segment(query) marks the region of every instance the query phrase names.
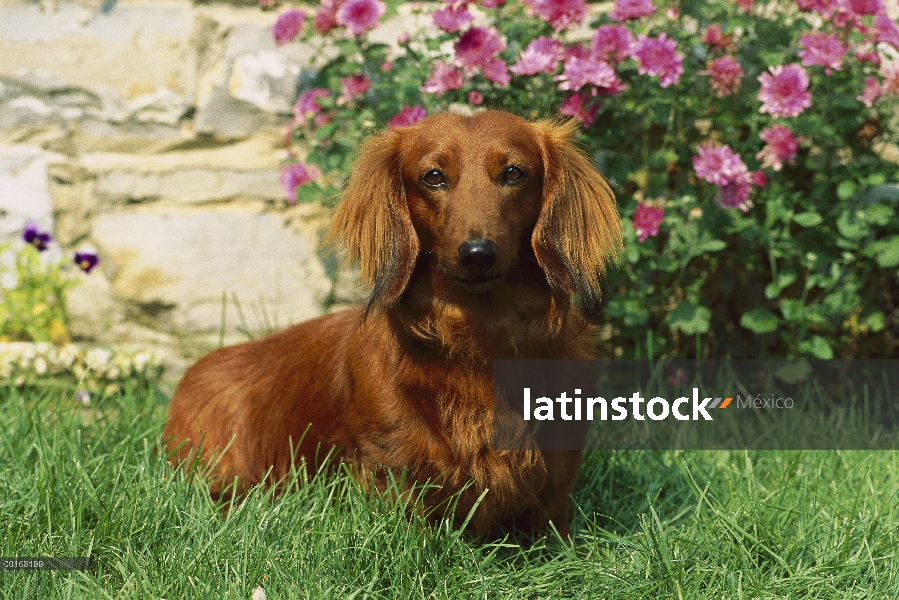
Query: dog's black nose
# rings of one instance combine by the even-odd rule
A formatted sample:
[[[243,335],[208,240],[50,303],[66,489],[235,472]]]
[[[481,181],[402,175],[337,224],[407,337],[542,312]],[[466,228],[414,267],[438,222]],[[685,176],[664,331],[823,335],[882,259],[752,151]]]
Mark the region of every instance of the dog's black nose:
[[[458,249],[458,254],[460,262],[470,273],[475,274],[483,273],[488,270],[495,264],[497,256],[497,245],[491,240],[480,239],[476,240],[467,241],[461,244]]]

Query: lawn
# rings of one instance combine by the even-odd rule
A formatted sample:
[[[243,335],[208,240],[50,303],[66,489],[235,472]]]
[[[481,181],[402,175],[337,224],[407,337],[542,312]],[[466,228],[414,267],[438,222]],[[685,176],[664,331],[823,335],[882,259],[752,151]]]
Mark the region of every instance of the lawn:
[[[263,586],[269,599],[296,598],[899,598],[899,452],[812,452],[588,452],[574,497],[575,515],[573,545],[557,540],[476,539],[445,526],[428,526],[395,506],[367,495],[347,476],[339,473],[306,481],[276,499],[256,490],[225,513],[210,501],[201,479],[190,479],[166,463],[158,450],[167,399],[159,389],[126,390],[90,409],[75,404],[73,388],[47,385],[44,389],[0,389],[0,519],[2,556],[95,556],[98,565],[91,571],[0,571],[0,598],[249,598],[257,585]]]

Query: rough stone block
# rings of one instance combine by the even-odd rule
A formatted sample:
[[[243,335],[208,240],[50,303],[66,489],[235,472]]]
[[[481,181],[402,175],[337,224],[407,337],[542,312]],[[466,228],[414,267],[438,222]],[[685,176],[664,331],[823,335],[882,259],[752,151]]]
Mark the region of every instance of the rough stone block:
[[[307,44],[294,43],[276,47],[271,34],[271,27],[277,17],[277,12],[262,12],[255,8],[246,9],[217,7],[203,9],[196,28],[195,45],[201,50],[197,63],[204,66],[198,80],[197,109],[195,127],[197,132],[236,137],[249,135],[261,127],[286,124],[285,116],[291,113],[304,73],[309,72],[311,57],[320,51]]]
[[[258,331],[272,326],[280,327],[322,314],[321,303],[328,297],[332,285],[316,255],[318,240],[313,230],[304,236],[291,233],[278,214],[261,213],[258,205],[249,204],[214,210],[155,206],[136,210],[105,213],[96,218],[92,236],[105,262],[104,268],[118,297],[157,321],[165,329],[167,319],[173,328],[184,332],[216,332],[221,327],[223,295],[227,296],[225,325],[229,333],[243,327]]]
[[[193,10],[190,0],[122,0],[113,3],[64,0],[47,4],[48,10],[41,3],[22,0],[4,2],[0,30],[0,76],[15,76],[21,73],[44,73],[44,78],[72,88],[107,88],[126,102],[166,87],[178,95],[190,97],[194,86],[190,42]]]
[[[19,236],[26,221],[31,220],[36,221],[42,229],[52,231],[53,224],[51,199],[48,188],[47,163],[39,148],[31,146],[15,145],[11,146],[0,146],[0,236],[7,239]]]
[[[171,199],[180,203],[220,202],[233,199],[259,199],[274,200],[284,197],[279,182],[279,162],[285,153],[278,146],[281,138],[262,134],[235,144],[225,144],[189,150],[177,150],[149,155],[122,153],[95,153],[82,156],[82,163],[96,180],[94,191],[97,200],[106,205],[160,199]]]

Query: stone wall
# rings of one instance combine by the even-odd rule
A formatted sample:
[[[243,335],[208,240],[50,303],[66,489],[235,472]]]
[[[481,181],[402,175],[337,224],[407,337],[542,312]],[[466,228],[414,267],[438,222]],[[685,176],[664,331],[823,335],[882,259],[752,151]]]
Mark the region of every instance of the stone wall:
[[[351,274],[336,270],[336,260],[323,254],[318,245],[330,213],[319,205],[287,206],[278,183],[278,166],[285,156],[284,133],[298,90],[310,76],[309,57],[323,49],[295,43],[276,48],[269,30],[278,13],[259,11],[258,3],[194,2],[187,0],[0,0],[0,237],[17,237],[26,218],[52,229],[65,252],[90,245],[99,251],[102,265],[71,293],[69,308],[73,335],[90,342],[139,344],[170,350],[169,355],[192,357],[218,344],[223,331],[225,343],[245,339],[242,330],[264,331],[312,317],[363,297]]]

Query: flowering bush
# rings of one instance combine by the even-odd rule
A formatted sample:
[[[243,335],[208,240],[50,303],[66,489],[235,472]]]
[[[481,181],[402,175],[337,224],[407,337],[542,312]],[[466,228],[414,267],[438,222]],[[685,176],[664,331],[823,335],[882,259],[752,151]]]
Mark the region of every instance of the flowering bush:
[[[41,342],[36,343],[12,342],[0,344],[0,380],[11,383],[17,387],[33,385],[50,380],[76,385],[78,389],[75,400],[84,405],[101,396],[113,394],[125,387],[142,384],[147,385],[158,382],[162,373],[162,360],[153,352],[123,348],[106,349],[98,347],[86,349],[72,344],[57,345]]]
[[[4,276],[0,290],[0,342],[21,341],[51,342],[61,344],[70,341],[65,310],[65,297],[68,290],[79,281],[69,270],[69,261],[64,259],[58,262],[46,261],[42,255],[50,246],[53,237],[33,222],[27,222],[23,230],[21,247],[14,253],[14,267],[10,273],[4,273],[4,267],[0,262],[0,275]],[[100,261],[95,250],[83,249],[73,254],[71,258],[75,266],[85,273],[90,273]],[[10,245],[0,245],[0,254],[12,249]]]
[[[581,143],[613,185],[625,226],[625,254],[605,280],[606,341],[615,356],[894,356],[899,329],[899,219],[889,184],[899,181],[896,163],[899,63],[891,63],[899,46],[899,29],[881,0],[709,0],[699,3],[617,0],[607,15],[580,0],[455,1],[411,7],[424,23],[420,29],[402,33],[395,47],[371,42],[366,35],[385,11],[379,0],[325,0],[313,16],[286,12],[272,31],[280,43],[289,35],[339,50],[337,57],[321,60],[315,82],[299,97],[291,126],[294,158],[284,171],[300,173],[284,185],[290,202],[336,197],[360,140],[377,127],[403,127],[451,106],[502,108],[530,118],[564,115],[582,122]]]

